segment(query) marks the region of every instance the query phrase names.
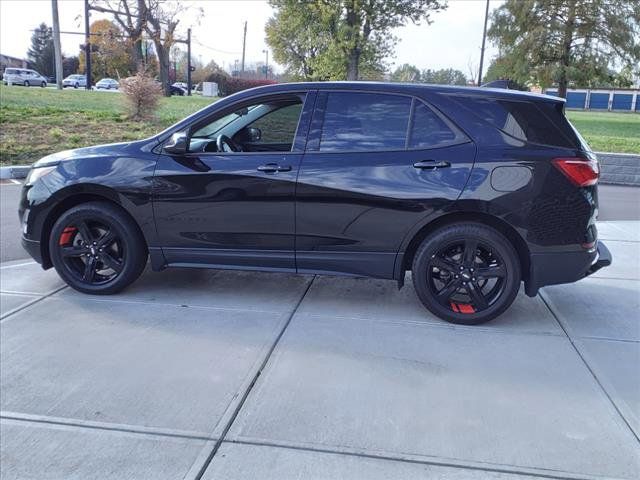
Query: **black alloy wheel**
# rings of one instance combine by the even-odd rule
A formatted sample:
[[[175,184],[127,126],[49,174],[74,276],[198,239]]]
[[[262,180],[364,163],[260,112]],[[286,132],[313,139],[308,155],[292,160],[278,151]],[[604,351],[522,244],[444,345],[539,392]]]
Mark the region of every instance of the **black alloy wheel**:
[[[147,252],[144,240],[133,220],[124,212],[116,206],[105,202],[90,202],[73,208],[62,214],[52,229],[49,245],[52,261],[56,269],[65,282],[75,289],[86,293],[109,294],[118,292],[137,279],[146,264]]]
[[[97,221],[81,220],[75,224],[65,227],[59,241],[58,246],[66,268],[77,278],[83,282],[96,285],[106,283],[114,279],[122,272],[126,258],[126,254],[122,241],[117,235],[112,227],[101,222]]]
[[[502,313],[510,306],[518,292],[520,281],[520,266],[518,257],[513,247],[505,237],[492,228],[479,224],[453,224],[434,233],[425,240],[414,257],[413,274],[413,282],[419,297],[425,306],[433,313],[449,322],[470,325],[483,323],[496,317]]]

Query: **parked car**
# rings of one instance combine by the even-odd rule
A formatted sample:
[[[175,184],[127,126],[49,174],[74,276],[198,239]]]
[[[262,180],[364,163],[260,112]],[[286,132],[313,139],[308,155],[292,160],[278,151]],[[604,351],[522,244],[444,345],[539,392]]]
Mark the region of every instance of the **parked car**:
[[[251,89],[226,97],[147,140],[71,150],[45,157],[34,165],[22,190],[19,213],[23,226],[23,246],[45,269],[53,267],[70,287],[91,294],[114,294],[134,282],[146,266],[148,255],[155,271],[174,266],[354,275],[395,280],[401,287],[409,270],[419,299],[434,314],[452,323],[477,324],[495,318],[511,305],[523,282],[526,295],[534,296],[542,286],[576,281],[611,263],[611,256],[596,230],[598,166],[596,156],[565,117],[563,99],[508,90],[387,83],[346,82],[342,83],[288,83]]]
[[[169,86],[170,91],[171,95],[174,95],[183,96],[187,94],[187,92],[186,88],[182,88],[181,86],[178,86],[175,84]]]
[[[109,78],[104,78],[97,82],[95,88],[98,89],[115,90],[119,88],[119,84],[116,80]]]
[[[87,81],[85,75],[73,74],[63,79],[63,88],[70,87],[76,88],[82,87],[86,87]]]
[[[36,86],[47,87],[47,79],[34,70],[28,69],[6,68],[3,74],[3,83],[6,85],[11,84],[18,85],[22,85],[27,87],[32,86]]]

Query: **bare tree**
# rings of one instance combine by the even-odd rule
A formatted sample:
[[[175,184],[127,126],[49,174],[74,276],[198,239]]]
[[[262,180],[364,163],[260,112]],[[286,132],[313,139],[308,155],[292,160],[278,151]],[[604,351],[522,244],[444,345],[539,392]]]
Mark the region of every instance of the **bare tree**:
[[[142,44],[145,27],[146,7],[145,0],[93,0],[91,3],[91,9],[99,12],[112,14],[114,20],[123,30],[129,38],[132,44],[132,48],[133,58],[138,69],[144,64],[143,48]]]
[[[191,7],[179,1],[153,0],[93,0],[92,9],[100,12],[113,14],[115,20],[125,31],[134,43],[134,57],[138,65],[142,64],[144,59],[142,44],[144,33],[153,42],[158,61],[159,71],[159,77],[165,96],[170,96],[169,76],[170,56],[171,48],[179,39],[177,35],[177,27],[184,15]],[[200,8],[196,17],[198,21],[204,12]]]

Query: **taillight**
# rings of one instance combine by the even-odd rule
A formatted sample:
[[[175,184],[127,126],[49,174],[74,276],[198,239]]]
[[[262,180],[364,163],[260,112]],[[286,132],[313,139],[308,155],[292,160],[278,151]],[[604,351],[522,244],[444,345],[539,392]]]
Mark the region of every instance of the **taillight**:
[[[579,157],[563,157],[553,159],[552,162],[573,184],[579,187],[585,187],[597,184],[599,173],[598,161]]]

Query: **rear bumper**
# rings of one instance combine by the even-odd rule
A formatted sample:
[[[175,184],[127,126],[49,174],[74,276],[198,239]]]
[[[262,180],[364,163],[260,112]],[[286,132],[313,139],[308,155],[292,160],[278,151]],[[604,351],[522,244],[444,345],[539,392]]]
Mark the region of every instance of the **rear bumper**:
[[[580,252],[567,252],[536,254],[531,255],[529,278],[525,285],[525,291],[528,296],[535,296],[540,288],[544,286],[567,283],[572,283],[592,274],[604,267],[610,265],[613,257],[604,243],[598,242],[597,247],[594,251]]]

